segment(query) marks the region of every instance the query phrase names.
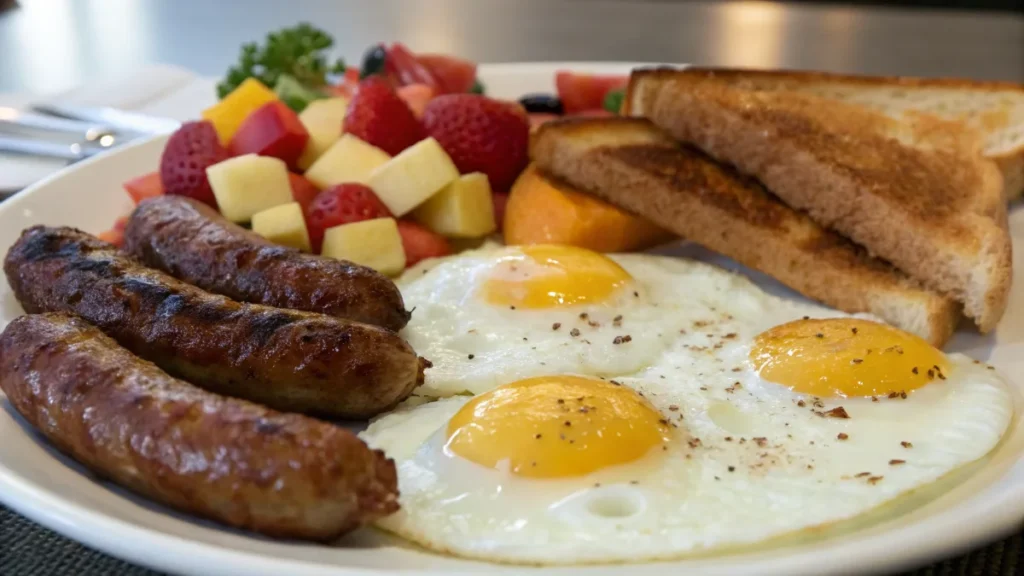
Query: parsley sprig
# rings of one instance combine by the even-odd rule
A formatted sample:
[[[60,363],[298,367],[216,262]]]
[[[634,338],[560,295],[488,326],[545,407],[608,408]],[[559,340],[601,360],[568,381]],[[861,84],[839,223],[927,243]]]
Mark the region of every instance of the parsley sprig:
[[[274,87],[282,75],[291,77],[304,87],[315,90],[325,86],[329,83],[328,76],[344,74],[346,68],[342,59],[328,61],[327,51],[333,46],[333,39],[325,32],[307,23],[303,23],[291,28],[285,28],[267,35],[264,44],[248,43],[242,46],[238,63],[229,69],[225,78],[217,86],[218,97],[223,98],[247,78],[254,77],[269,87]]]

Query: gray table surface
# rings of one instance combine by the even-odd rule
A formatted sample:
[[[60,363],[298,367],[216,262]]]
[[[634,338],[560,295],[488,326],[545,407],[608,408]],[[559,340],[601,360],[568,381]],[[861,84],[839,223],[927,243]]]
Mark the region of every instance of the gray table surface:
[[[0,14],[0,90],[50,94],[157,62],[177,64],[211,76],[221,74],[236,58],[240,43],[262,37],[266,31],[301,21],[314,22],[336,37],[338,54],[356,60],[369,44],[384,40],[402,40],[416,50],[454,53],[483,62],[596,60],[682,62],[715,65],[794,68],[895,75],[954,76],[1024,82],[1024,14],[927,11],[755,2],[702,2],[616,0],[22,0],[22,7]],[[34,574],[128,575],[152,574],[81,547],[0,508],[0,575],[15,576]],[[1021,565],[1021,535],[972,554],[922,570],[919,574],[1016,574]]]
[[[334,35],[340,55],[356,59],[372,42],[401,39],[417,50],[448,52],[485,62],[579,60],[690,62],[709,65],[804,68],[880,74],[966,77],[1024,81],[1024,15],[993,12],[924,11],[760,2],[700,2],[619,0],[22,0],[23,7],[0,15],[0,91],[55,92],[155,62],[178,64],[212,76],[221,73],[235,60],[240,43],[262,37],[266,31],[300,21],[312,21]]]

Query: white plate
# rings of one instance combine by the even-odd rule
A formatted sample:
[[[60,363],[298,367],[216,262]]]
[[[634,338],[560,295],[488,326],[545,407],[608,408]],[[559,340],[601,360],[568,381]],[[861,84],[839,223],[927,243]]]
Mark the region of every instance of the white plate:
[[[400,570],[426,574],[521,572],[520,568],[463,561],[418,550],[368,528],[332,547],[266,539],[194,519],[153,504],[95,478],[42,441],[4,402],[0,415],[0,500],[18,512],[71,538],[124,559],[164,571],[181,574],[266,576],[358,575]],[[785,575],[859,573],[903,568],[947,557],[1019,528],[1024,515],[1024,427],[1016,417],[1007,438],[985,462],[938,498],[913,498],[911,510],[892,518],[818,542],[792,540],[761,551],[629,567],[630,574],[651,576],[672,573]],[[119,183],[156,168],[163,139],[143,143],[79,164],[36,185],[0,206],[0,251],[5,252],[23,228],[33,224],[72,225],[98,234],[131,206]],[[949,348],[989,362],[1014,379],[1017,415],[1022,413],[1021,393],[1024,389],[1024,290],[1022,246],[1019,242],[1014,289],[1008,312],[995,336],[982,337],[965,329]],[[481,67],[481,77],[492,94],[507,97],[553,90],[553,71],[569,67],[597,72],[623,72],[630,66],[622,64],[513,64]],[[0,272],[0,328],[22,313]],[[622,574],[621,566],[538,569],[537,573],[586,576]],[[737,265],[689,246],[671,250],[733,267]],[[775,293],[797,296],[764,276],[747,271],[760,285]],[[1010,219],[1015,240],[1024,238],[1024,211],[1016,211]]]

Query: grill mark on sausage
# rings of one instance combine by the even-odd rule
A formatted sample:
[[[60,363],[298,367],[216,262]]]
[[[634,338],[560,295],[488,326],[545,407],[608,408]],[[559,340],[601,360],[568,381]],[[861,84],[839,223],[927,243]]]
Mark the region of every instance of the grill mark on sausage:
[[[99,475],[162,503],[236,527],[257,531],[272,536],[327,541],[397,510],[397,476],[393,462],[343,428],[295,414],[282,414],[258,405],[205,392],[165,374],[151,364],[137,358],[79,318],[64,314],[25,315],[13,321],[0,336],[0,385],[15,410],[59,448]]]
[[[389,409],[408,396],[422,382],[424,366],[409,346],[395,332],[324,315],[238,303],[221,296],[211,295],[156,271],[146,269],[99,240],[75,229],[38,227],[26,231],[8,254],[3,266],[17,298],[28,312],[66,311],[80,315],[114,337],[126,348],[158,364],[171,374],[224,394],[242,397],[282,409],[343,418],[363,418]]]
[[[327,314],[398,330],[405,326],[411,315],[405,308],[400,292],[391,280],[371,269],[346,262],[301,253],[296,250],[271,244],[263,238],[228,221],[208,206],[178,196],[163,196],[142,201],[132,214],[125,230],[125,250],[144,263],[204,289],[240,301]]]

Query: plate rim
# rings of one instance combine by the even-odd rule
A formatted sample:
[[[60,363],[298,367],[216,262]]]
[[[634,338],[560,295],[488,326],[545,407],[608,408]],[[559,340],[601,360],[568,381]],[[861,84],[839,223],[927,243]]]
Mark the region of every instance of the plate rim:
[[[625,565],[634,571],[655,573],[666,568],[696,565],[723,574],[775,571],[779,573],[836,574],[857,572],[899,569],[924,562],[943,559],[1018,529],[1024,517],[1024,484],[1020,484],[989,502],[961,500],[938,514],[929,515],[913,523],[872,534],[855,533],[822,542],[818,554],[827,552],[830,566],[814,565],[801,572],[795,562],[807,558],[808,552],[789,553],[786,547],[751,553],[756,557],[768,552],[770,558],[752,557],[748,554],[715,556],[619,565],[559,566],[536,569],[538,573],[596,575],[617,573]],[[310,576],[325,574],[360,576],[380,574],[387,569],[339,565],[256,553],[190,539],[108,515],[32,483],[0,460],[0,501],[15,512],[85,546],[143,567],[180,574],[270,574],[289,573]],[[479,64],[482,76],[554,73],[561,68],[602,73],[620,73],[635,67],[669,65],[660,63],[566,61],[558,62],[519,62]],[[15,209],[35,192],[96,163],[106,162],[133,149],[154,145],[168,135],[161,135],[130,143],[110,153],[87,159],[44,178],[7,199],[0,207],[0,214]],[[453,574],[450,569],[408,570],[421,576],[439,576]],[[962,517],[969,506],[972,524],[965,529]],[[467,567],[461,574],[485,573],[490,570]],[[24,421],[7,410],[8,415],[24,426]],[[899,550],[892,551],[891,540],[900,542]],[[509,565],[490,565],[491,572],[496,568],[508,569]],[[1024,462],[1023,451],[1013,465]]]

